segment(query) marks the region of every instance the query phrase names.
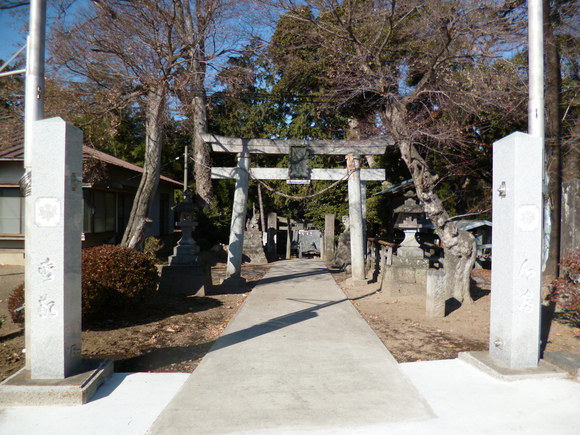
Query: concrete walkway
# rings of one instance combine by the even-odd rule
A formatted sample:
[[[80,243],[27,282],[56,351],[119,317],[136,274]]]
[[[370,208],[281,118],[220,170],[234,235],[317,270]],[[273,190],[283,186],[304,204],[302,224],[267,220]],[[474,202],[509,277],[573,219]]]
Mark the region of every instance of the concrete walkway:
[[[497,380],[460,359],[398,364],[335,283],[322,262],[315,260],[296,260],[276,263],[250,295],[215,345],[192,374],[117,374],[99,389],[91,402],[81,407],[0,408],[0,433],[43,434],[195,434],[260,433],[289,434],[298,433],[343,434],[578,434],[580,426],[580,382],[568,379],[532,379],[510,382]]]
[[[187,433],[222,434],[236,431],[254,433],[260,430],[304,430],[352,427],[429,418],[434,415],[421,396],[399,369],[395,360],[336,284],[322,262],[309,259],[277,263],[254,290],[216,344],[154,424],[151,434],[180,434]]]

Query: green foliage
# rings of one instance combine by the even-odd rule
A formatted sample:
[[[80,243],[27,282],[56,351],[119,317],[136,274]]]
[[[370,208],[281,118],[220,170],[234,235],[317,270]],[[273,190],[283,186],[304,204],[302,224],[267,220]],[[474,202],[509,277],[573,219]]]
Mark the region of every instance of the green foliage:
[[[229,57],[227,65],[216,77],[217,84],[224,89],[214,94],[210,100],[209,121],[210,131],[223,135],[234,137],[253,138],[261,138],[282,137],[285,124],[285,111],[284,104],[271,96],[271,88],[274,78],[271,64],[259,47],[259,41],[254,40],[245,49],[240,56]]]
[[[149,237],[145,240],[143,253],[154,263],[159,263],[164,261],[161,258],[161,252],[164,247],[163,242],[159,238],[153,237]]]
[[[157,269],[153,261],[144,254],[132,249],[114,245],[104,245],[85,249],[82,253],[82,264],[83,322],[95,320],[105,312],[110,313],[120,313],[132,310],[153,297],[156,291],[159,278]]]
[[[324,102],[315,94],[323,86],[310,74],[302,84],[303,88],[286,80],[272,47],[269,53],[259,51],[257,44],[251,44],[241,56],[230,58],[226,69],[218,75],[218,82],[226,88],[213,96],[210,114],[210,131],[227,136],[258,138],[327,139],[344,139],[348,118],[338,110],[324,106]],[[347,194],[347,183],[343,182],[322,195],[306,200],[294,200],[272,192],[266,186],[260,186],[265,212],[276,211],[281,216],[308,221],[323,229],[324,213],[333,213],[338,217],[348,213]],[[200,223],[194,237],[202,247],[209,235],[215,235],[218,228],[223,228],[225,239],[216,241],[227,242],[226,230],[231,216],[230,200],[224,203],[222,195],[227,195],[228,200],[233,194],[232,184],[224,180],[216,183],[216,200],[227,208],[220,206],[208,211],[205,216],[199,216]],[[314,181],[309,185],[290,185],[283,181],[267,180],[265,184],[272,189],[285,195],[301,197],[308,196],[327,188],[332,182]],[[259,167],[288,167],[288,156],[257,155],[252,157],[252,165]],[[315,168],[345,168],[344,157],[312,156],[308,167]],[[250,185],[248,211],[259,207],[258,182],[253,180]],[[314,57],[310,56],[303,66],[311,62],[316,63]],[[286,42],[290,44],[298,44],[290,38]],[[297,91],[311,96],[297,95]],[[234,166],[233,161],[223,166]],[[223,186],[219,194],[217,186]],[[280,51],[286,49],[280,45]],[[222,160],[223,156],[214,156]]]
[[[19,324],[24,324],[24,308],[25,299],[24,284],[21,284],[12,291],[8,299],[7,304],[8,310],[10,315],[13,322]]]
[[[217,185],[215,199],[213,203],[197,215],[198,224],[192,236],[201,250],[208,250],[213,246],[219,243],[228,244],[229,240],[230,222],[232,214],[232,204],[234,180],[222,180]]]
[[[270,45],[270,52],[280,78],[274,88],[311,96],[326,108],[334,108],[337,115],[359,121],[364,126],[358,134],[360,138],[385,134],[413,143],[440,179],[437,187],[451,213],[488,212],[490,207],[491,145],[494,140],[518,129],[526,110],[517,110],[526,97],[522,93],[522,71],[509,62],[502,62],[479,54],[494,46],[476,43],[477,28],[474,23],[500,23],[493,6],[473,10],[462,4],[440,2],[427,4],[421,2],[382,4],[365,0],[333,3],[304,2],[313,7],[294,10],[280,19]],[[404,106],[404,116],[393,117],[393,110]],[[389,174],[389,181],[398,181]]]
[[[563,312],[561,317],[575,326],[580,327],[580,249],[567,254],[563,258],[560,264],[562,273],[561,277],[553,281],[553,289],[549,299],[559,304]]]

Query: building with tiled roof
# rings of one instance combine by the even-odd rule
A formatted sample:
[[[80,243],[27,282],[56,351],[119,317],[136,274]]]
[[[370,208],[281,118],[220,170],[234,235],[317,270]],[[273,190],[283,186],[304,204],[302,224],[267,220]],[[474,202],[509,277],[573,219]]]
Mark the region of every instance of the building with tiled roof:
[[[83,222],[83,248],[106,243],[119,243],[127,224],[132,205],[143,171],[141,167],[127,162],[92,148],[84,146],[83,177],[83,195],[84,199]],[[23,166],[24,146],[16,145],[0,151],[0,264],[23,264],[24,244],[24,199],[20,192],[19,180],[24,171]],[[153,222],[148,235],[156,237],[173,234],[174,230],[173,195],[174,190],[182,188],[182,183],[167,177],[162,176],[153,202],[150,217]]]

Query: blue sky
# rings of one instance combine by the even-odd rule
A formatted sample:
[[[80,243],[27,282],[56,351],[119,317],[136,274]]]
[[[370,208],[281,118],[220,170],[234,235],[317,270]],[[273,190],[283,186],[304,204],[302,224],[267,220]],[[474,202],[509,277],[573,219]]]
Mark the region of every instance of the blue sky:
[[[25,42],[25,37],[24,33],[19,33],[19,31],[25,24],[25,19],[15,18],[7,11],[0,11],[0,59],[5,61],[15,53]]]

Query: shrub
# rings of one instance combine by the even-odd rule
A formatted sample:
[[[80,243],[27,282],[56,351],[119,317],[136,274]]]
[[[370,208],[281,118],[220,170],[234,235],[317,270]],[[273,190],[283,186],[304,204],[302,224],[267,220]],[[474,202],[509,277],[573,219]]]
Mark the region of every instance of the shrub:
[[[23,310],[25,300],[24,285],[25,284],[21,284],[12,291],[7,301],[7,305],[11,318],[14,323],[24,324],[24,308]]]
[[[115,245],[104,245],[83,250],[82,259],[83,277],[82,281],[83,293],[83,318],[87,320],[94,317],[104,310],[116,312],[120,312],[128,310],[150,298],[155,294],[159,277],[155,263],[146,255],[135,250]]]
[[[144,254],[125,247],[110,245],[104,245],[82,250],[82,318],[85,326],[94,320],[105,318],[110,314],[114,315],[130,309],[152,297],[156,292],[158,280],[158,273],[154,262]],[[24,310],[19,308],[24,306],[24,283],[13,290],[8,300],[8,307],[12,319],[14,323],[24,324]]]
[[[144,248],[143,253],[155,263],[160,262],[161,256],[161,252],[164,247],[163,242],[159,238],[153,237],[147,237],[144,244]]]
[[[550,299],[558,303],[563,311],[562,316],[564,319],[576,325],[580,326],[580,250],[566,254],[560,262],[562,276],[552,282],[553,288]]]

